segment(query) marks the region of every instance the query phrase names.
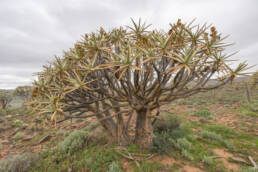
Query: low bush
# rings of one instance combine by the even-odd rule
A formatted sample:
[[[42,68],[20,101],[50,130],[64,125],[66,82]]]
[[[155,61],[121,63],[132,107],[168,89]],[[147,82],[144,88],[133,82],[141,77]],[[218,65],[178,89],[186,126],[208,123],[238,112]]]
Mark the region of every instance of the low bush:
[[[71,133],[68,137],[66,137],[64,141],[59,144],[60,148],[63,153],[72,154],[76,151],[80,149],[84,144],[87,137],[87,132],[82,130],[77,130],[79,131],[75,131]]]
[[[173,139],[169,139],[169,140],[173,145],[175,147],[179,150],[180,150],[182,155],[186,158],[190,160],[193,160],[193,157],[190,152],[192,148],[192,143],[190,142],[184,137],[185,138],[180,138],[175,140]]]
[[[214,164],[214,160],[213,157],[204,155],[203,160],[204,163],[208,165],[210,165]]]
[[[156,152],[160,154],[169,154],[172,150],[173,143],[170,142],[169,139],[171,136],[169,132],[160,132],[162,133],[157,133],[156,132],[155,137],[153,141],[153,144],[150,149],[152,152]]]
[[[215,140],[219,142],[223,142],[223,139],[221,135],[214,132],[208,131],[206,130],[202,130],[200,133],[200,135],[204,138],[212,140]]]
[[[35,165],[37,161],[39,158],[38,154],[30,153],[23,153],[25,154],[20,154],[11,156],[6,158],[2,160],[0,160],[0,172],[24,172],[28,171],[31,166]]]
[[[159,120],[155,123],[154,127],[154,131],[161,133],[161,132],[166,131],[171,132],[176,129],[179,128],[180,124],[180,122],[179,118],[173,115],[167,114],[162,114],[161,117],[164,120]]]
[[[122,172],[122,171],[117,162],[112,162],[109,166],[107,172]]]

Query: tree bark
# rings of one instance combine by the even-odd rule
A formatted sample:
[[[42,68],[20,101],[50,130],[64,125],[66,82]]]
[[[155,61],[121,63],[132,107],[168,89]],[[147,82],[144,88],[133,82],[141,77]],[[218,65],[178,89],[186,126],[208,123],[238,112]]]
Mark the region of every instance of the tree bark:
[[[1,105],[1,109],[5,110],[6,108],[6,104],[3,102],[1,102],[0,105]]]
[[[246,90],[246,94],[248,102],[249,103],[251,103],[251,98],[249,88],[247,83],[245,83]]]
[[[153,130],[151,122],[151,118],[149,117],[150,115],[150,111],[146,109],[142,109],[138,111],[137,112],[136,128],[135,139],[135,143],[139,145],[140,147],[145,149],[149,148],[152,144],[153,140]]]

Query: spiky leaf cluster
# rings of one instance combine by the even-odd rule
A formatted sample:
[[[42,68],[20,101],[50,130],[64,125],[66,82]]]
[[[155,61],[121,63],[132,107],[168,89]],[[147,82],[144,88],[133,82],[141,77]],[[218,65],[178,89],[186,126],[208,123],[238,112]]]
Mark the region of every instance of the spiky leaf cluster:
[[[161,106],[177,99],[187,97],[202,91],[206,91],[220,87],[231,81],[238,75],[243,75],[247,67],[246,63],[240,63],[236,69],[232,69],[229,65],[232,54],[227,54],[224,49],[231,44],[224,43],[225,37],[218,33],[214,26],[205,25],[195,25],[194,22],[186,23],[182,23],[180,19],[174,24],[170,24],[170,30],[166,32],[157,30],[151,30],[149,25],[140,21],[137,23],[132,20],[132,26],[122,27],[107,31],[101,28],[96,32],[84,35],[82,39],[75,44],[74,47],[64,53],[63,57],[56,57],[53,62],[45,66],[43,71],[38,74],[38,80],[34,82],[35,88],[32,95],[33,99],[31,103],[35,110],[42,114],[51,114],[51,119],[55,120],[58,115],[72,116],[76,117],[88,113],[85,117],[96,115],[98,119],[109,119],[110,123],[115,125],[113,119],[109,118],[113,112],[120,115],[125,114],[129,115],[135,111],[145,108],[151,111]],[[215,86],[207,86],[206,84],[211,78],[219,80]],[[117,121],[122,121],[120,117]]]

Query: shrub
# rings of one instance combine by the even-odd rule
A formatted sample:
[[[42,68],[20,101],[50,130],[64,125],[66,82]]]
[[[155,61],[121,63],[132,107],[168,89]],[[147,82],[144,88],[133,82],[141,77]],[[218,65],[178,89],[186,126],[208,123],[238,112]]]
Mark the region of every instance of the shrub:
[[[174,146],[180,150],[185,150],[183,149],[188,150],[190,151],[192,149],[192,145],[191,142],[190,142],[185,138],[180,138],[176,140],[170,139]]]
[[[75,131],[71,133],[68,137],[66,137],[64,141],[59,145],[63,153],[72,154],[76,151],[80,149],[84,144],[87,137],[87,132],[80,130],[76,131]]]
[[[190,142],[185,138],[180,138],[176,140],[170,139],[170,141],[173,145],[175,147],[179,150],[180,150],[182,155],[186,158],[190,160],[193,160],[193,156],[191,155],[189,151],[191,151],[192,147],[192,143]]]
[[[204,163],[208,165],[212,165],[214,162],[214,161],[213,157],[204,155],[203,160]]]
[[[223,139],[221,135],[214,132],[211,132],[206,130],[202,130],[200,133],[200,135],[204,138],[205,138],[218,141],[221,142],[223,142]]]
[[[118,163],[113,161],[108,167],[108,171],[106,172],[122,172],[122,171],[118,164],[116,164]]]
[[[189,160],[194,160],[194,159],[190,152],[184,149],[183,150],[182,148],[181,153],[183,156],[184,157]]]
[[[166,114],[162,114],[161,117],[165,120],[158,120],[154,126],[154,131],[155,135],[152,146],[151,146],[150,150],[154,152],[159,152],[157,153],[162,154],[166,153],[167,154],[171,152],[172,151],[173,143],[169,140],[172,139],[176,139],[185,137],[187,135],[186,131],[179,127],[180,125],[180,120],[175,116],[168,115]]]
[[[156,152],[160,154],[169,154],[172,150],[173,143],[171,143],[169,139],[171,136],[169,132],[163,132],[159,133],[156,133],[155,137],[153,141],[153,143],[150,149],[151,151]]]
[[[164,131],[171,132],[176,129],[179,128],[180,124],[180,122],[178,118],[176,116],[172,115],[161,115],[162,120],[158,120],[155,124],[154,127],[154,131],[156,131],[160,133]]]
[[[20,154],[11,156],[6,158],[2,160],[0,160],[0,172],[24,172],[28,171],[31,166],[35,165],[37,161],[39,158],[38,154],[30,153],[23,153],[25,154]]]
[[[194,116],[202,117],[206,118],[215,119],[216,118],[213,113],[210,112],[209,109],[205,108],[200,108],[202,109],[198,109],[200,110],[192,114]]]

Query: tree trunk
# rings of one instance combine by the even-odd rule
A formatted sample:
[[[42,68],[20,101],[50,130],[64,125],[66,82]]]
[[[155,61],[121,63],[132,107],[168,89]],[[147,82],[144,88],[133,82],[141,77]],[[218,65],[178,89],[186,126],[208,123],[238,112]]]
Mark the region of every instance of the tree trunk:
[[[117,139],[116,139],[118,144],[122,146],[126,146],[132,143],[132,139],[129,135],[128,132],[125,127],[123,120],[118,117],[117,124],[117,136],[116,134]]]
[[[251,100],[249,88],[247,83],[245,83],[246,90],[246,94],[248,102],[249,103],[251,103]]]
[[[148,148],[152,145],[153,139],[153,130],[151,122],[151,118],[149,117],[150,113],[147,109],[143,109],[139,111],[137,111],[136,130],[135,137],[135,143],[139,145],[142,148]]]
[[[1,109],[5,110],[6,108],[6,104],[4,102],[0,102],[1,108]]]

